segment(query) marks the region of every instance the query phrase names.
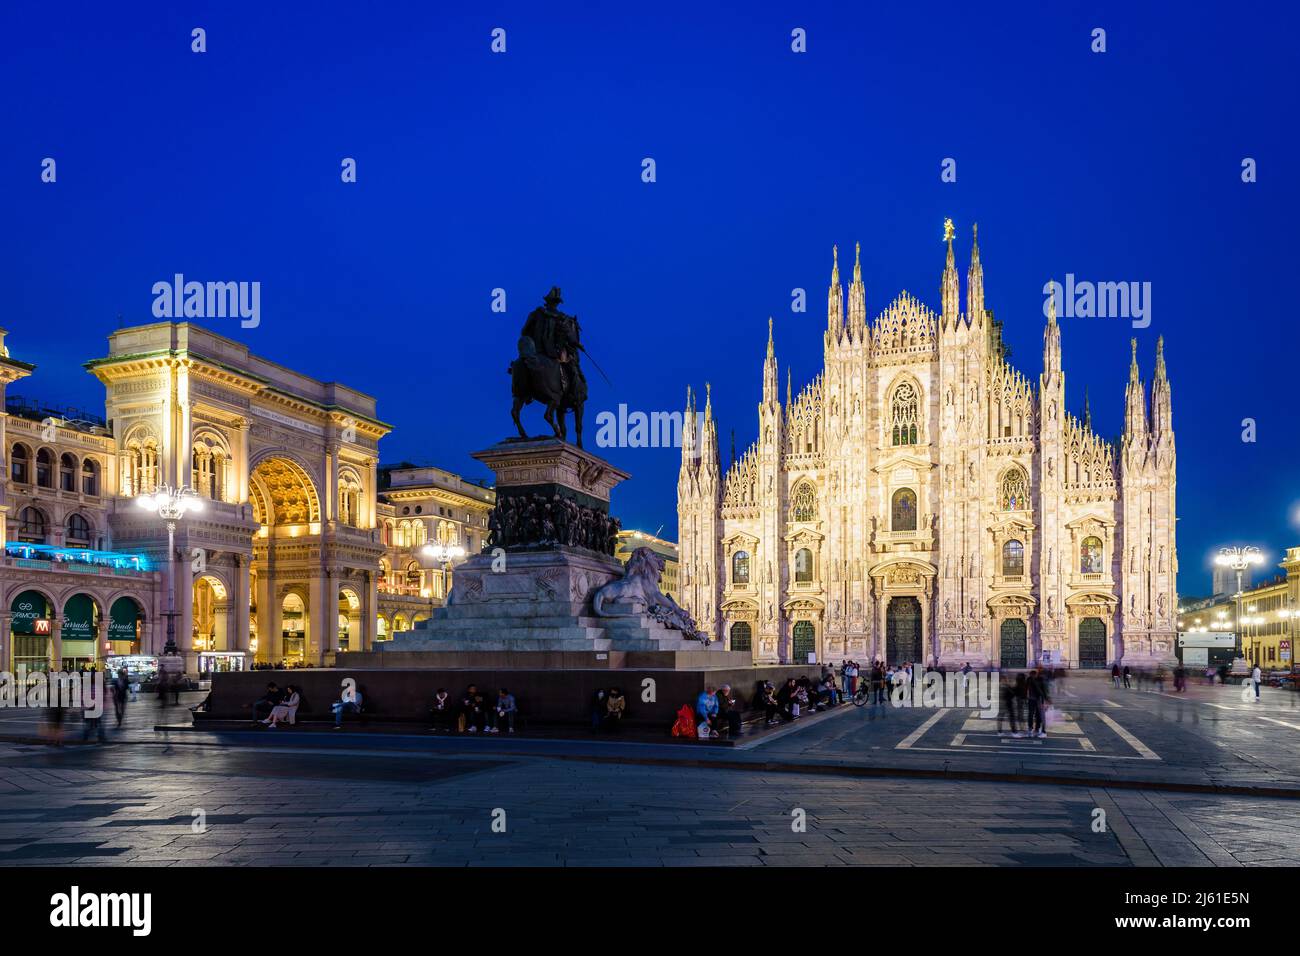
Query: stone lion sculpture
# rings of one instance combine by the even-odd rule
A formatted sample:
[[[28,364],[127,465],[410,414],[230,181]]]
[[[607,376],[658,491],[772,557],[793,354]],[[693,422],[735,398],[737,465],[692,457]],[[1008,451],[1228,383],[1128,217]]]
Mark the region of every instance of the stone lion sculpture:
[[[671,598],[660,591],[658,581],[664,568],[664,559],[649,548],[641,547],[635,549],[627,562],[624,578],[609,583],[598,589],[591,599],[596,616],[607,617],[621,616],[627,612],[615,612],[606,608],[607,603],[624,602],[632,606],[634,614],[644,612],[666,627],[680,631],[685,637],[708,644],[709,636],[699,630],[690,615]]]

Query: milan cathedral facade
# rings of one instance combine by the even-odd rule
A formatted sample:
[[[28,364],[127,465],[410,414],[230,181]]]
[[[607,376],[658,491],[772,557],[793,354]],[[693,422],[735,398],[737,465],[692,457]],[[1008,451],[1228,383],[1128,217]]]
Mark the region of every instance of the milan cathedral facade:
[[[1176,634],[1175,445],[1162,341],[1158,341],[1150,392],[1140,376],[1135,339],[1129,374],[1123,437],[1113,444],[1095,434],[1086,410],[1082,421],[1066,411],[1060,328],[1052,308],[1043,333],[1043,371],[1036,385],[1006,361],[999,324],[987,308],[977,240],[972,247],[963,313],[950,224],[939,315],[905,291],[869,324],[860,263],[856,261],[845,308],[837,255],[832,270],[822,373],[782,403],[770,319],[756,441],[722,473],[710,397],[701,411],[689,389],[678,492],[681,602],[705,631],[761,662],[854,659],[1016,668],[1041,663],[1086,668],[1173,661]]]

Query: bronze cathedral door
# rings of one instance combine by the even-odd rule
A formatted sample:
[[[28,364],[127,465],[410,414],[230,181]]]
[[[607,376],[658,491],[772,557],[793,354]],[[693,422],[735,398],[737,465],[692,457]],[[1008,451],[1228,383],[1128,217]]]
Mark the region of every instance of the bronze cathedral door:
[[[921,608],[918,599],[912,596],[890,598],[887,610],[886,633],[886,664],[899,664],[909,661],[919,664],[923,662]]]

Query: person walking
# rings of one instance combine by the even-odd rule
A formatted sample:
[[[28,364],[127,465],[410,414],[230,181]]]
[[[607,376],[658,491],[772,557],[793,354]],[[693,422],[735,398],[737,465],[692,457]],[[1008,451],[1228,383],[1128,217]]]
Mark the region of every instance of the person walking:
[[[1257,663],[1253,669],[1251,675],[1251,680],[1253,684],[1254,692],[1254,699],[1257,704],[1260,700],[1260,689],[1262,678],[1262,671]]]
[[[1019,730],[1017,725],[1016,704],[1016,688],[1004,673],[999,678],[999,686],[1001,706],[998,712],[998,732],[1001,736],[1004,714],[1009,721],[1012,736],[1020,739],[1024,736]]]
[[[128,696],[130,680],[126,668],[120,668],[111,685],[112,696],[115,713],[116,725],[119,729],[123,722]]]
[[[1031,672],[1027,682],[1027,691],[1030,713],[1030,737],[1046,738],[1045,722],[1046,710],[1050,702],[1045,681],[1040,671],[1036,668]]]

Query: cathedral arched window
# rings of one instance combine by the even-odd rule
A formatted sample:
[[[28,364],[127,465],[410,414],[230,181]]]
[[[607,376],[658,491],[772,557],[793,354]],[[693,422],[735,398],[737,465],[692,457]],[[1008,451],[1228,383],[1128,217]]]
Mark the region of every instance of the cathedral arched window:
[[[903,487],[894,493],[891,504],[891,531],[915,531],[917,527],[917,503],[915,491]]]
[[[1004,543],[1002,551],[1002,572],[1004,576],[1019,576],[1024,574],[1024,546],[1021,541],[1012,539]]]
[[[1028,487],[1025,474],[1020,468],[1012,468],[1005,473],[1002,480],[1000,498],[1001,509],[1005,511],[1027,510],[1029,506]]]
[[[811,583],[813,579],[813,559],[812,552],[805,547],[797,551],[795,557],[795,583]]]
[[[731,644],[730,649],[734,651],[752,650],[752,628],[748,622],[739,621],[732,624],[730,632]]]
[[[1103,544],[1100,538],[1096,536],[1088,536],[1083,541],[1080,547],[1080,557],[1079,568],[1081,574],[1103,574]]]
[[[890,403],[890,432],[891,444],[895,446],[914,445],[918,443],[919,397],[916,387],[911,382],[904,382],[895,387]]]
[[[808,522],[816,520],[817,508],[816,493],[811,483],[805,482],[796,489],[792,509],[793,520],[799,522]]]
[[[750,557],[747,551],[738,551],[732,557],[732,584],[737,585],[747,585],[750,581]]]

